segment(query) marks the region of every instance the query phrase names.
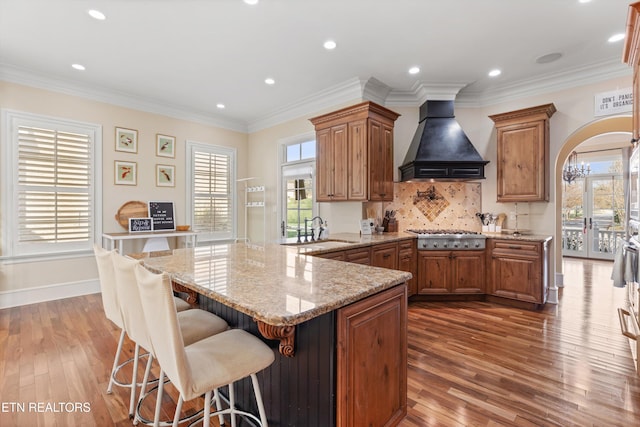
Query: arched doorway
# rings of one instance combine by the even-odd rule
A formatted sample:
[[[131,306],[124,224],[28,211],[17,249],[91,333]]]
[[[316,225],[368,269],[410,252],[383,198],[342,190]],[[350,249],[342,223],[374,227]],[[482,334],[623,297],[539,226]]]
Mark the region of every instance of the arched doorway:
[[[555,282],[560,288],[563,284],[562,257],[562,187],[563,183],[562,174],[563,165],[570,154],[573,151],[583,142],[587,140],[604,134],[625,132],[629,133],[629,139],[631,139],[632,125],[632,116],[613,116],[603,118],[587,124],[576,131],[568,137],[559,151],[555,161],[555,179],[554,194],[556,210],[555,215],[555,241],[554,248],[556,271],[556,278]],[[550,295],[550,300],[557,299],[557,295]]]

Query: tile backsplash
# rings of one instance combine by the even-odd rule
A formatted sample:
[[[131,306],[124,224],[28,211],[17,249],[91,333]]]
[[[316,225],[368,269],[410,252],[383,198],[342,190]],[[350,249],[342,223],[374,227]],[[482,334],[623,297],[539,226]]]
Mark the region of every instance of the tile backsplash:
[[[374,202],[364,203],[363,214],[368,216],[374,211],[376,219],[380,220],[386,211],[392,210],[396,212],[395,216],[399,224],[398,230],[403,231],[411,228],[440,229],[462,229],[472,231],[481,231],[481,222],[475,214],[481,212],[481,183],[461,182],[403,182],[394,184],[394,202]]]

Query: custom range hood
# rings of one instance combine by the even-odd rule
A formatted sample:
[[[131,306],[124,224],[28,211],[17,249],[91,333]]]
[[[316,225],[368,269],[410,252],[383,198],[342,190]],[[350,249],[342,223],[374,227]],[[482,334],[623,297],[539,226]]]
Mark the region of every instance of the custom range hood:
[[[428,100],[420,108],[420,114],[419,125],[400,170],[401,181],[418,180],[467,180],[484,179],[484,166],[490,162],[483,160],[456,120],[454,114],[454,100]]]

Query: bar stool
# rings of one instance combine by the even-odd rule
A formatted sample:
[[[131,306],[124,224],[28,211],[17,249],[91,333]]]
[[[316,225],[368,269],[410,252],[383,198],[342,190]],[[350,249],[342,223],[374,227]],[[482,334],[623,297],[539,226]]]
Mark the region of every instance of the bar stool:
[[[115,284],[115,273],[113,265],[112,255],[116,250],[110,251],[106,250],[99,246],[94,244],[93,248],[97,264],[103,309],[108,320],[115,324],[121,331],[111,373],[107,391],[108,395],[112,393],[112,388],[114,384],[122,387],[130,387],[130,384],[123,383],[117,380],[117,375],[120,369],[133,361],[133,357],[118,365],[123,345],[126,332],[123,323],[122,317],[119,306]],[[187,302],[174,296],[177,311],[182,311],[192,308]]]
[[[135,343],[133,369],[130,399],[130,417],[134,418],[134,425],[140,420],[134,413],[134,408],[137,383],[138,356],[141,347],[149,352],[149,355],[141,388],[140,401],[147,384],[153,357],[153,347],[149,338],[147,326],[142,312],[140,296],[136,283],[135,268],[140,262],[113,252],[112,259],[115,275],[116,289],[124,327],[127,334]],[[178,323],[185,345],[191,344],[215,334],[221,333],[229,328],[225,321],[212,313],[198,309],[194,309],[177,312],[174,305],[174,317],[178,318]],[[162,379],[159,379],[158,402],[162,399]],[[175,305],[174,295],[171,291],[171,302]],[[154,330],[157,325],[153,325]]]
[[[135,269],[144,314],[155,355],[161,367],[160,385],[165,374],[180,393],[172,426],[177,427],[183,402],[191,400],[205,393],[203,426],[209,427],[210,416],[231,414],[232,427],[236,425],[236,414],[242,415],[255,421],[264,427],[268,425],[256,373],[271,365],[275,359],[273,351],[258,338],[243,330],[233,329],[223,332],[189,345],[184,344],[180,327],[173,305],[171,284],[167,275],[151,273],[139,264]],[[260,419],[255,415],[235,408],[234,383],[247,377],[251,377]],[[218,396],[217,388],[229,385],[229,408],[222,410],[216,398],[217,411],[211,414],[211,398]]]

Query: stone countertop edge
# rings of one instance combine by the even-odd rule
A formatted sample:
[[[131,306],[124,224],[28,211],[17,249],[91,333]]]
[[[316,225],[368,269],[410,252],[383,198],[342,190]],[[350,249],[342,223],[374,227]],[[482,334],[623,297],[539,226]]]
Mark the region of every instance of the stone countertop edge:
[[[198,267],[208,271],[224,273],[221,280],[217,274],[196,277],[193,247],[151,254],[145,253],[128,255],[141,261],[146,268],[155,273],[167,273],[174,282],[267,324],[274,326],[293,326],[304,322],[403,283],[412,278],[412,273],[315,257],[309,257],[297,251],[298,247],[268,244],[261,247],[242,243],[233,243],[198,247]]]

